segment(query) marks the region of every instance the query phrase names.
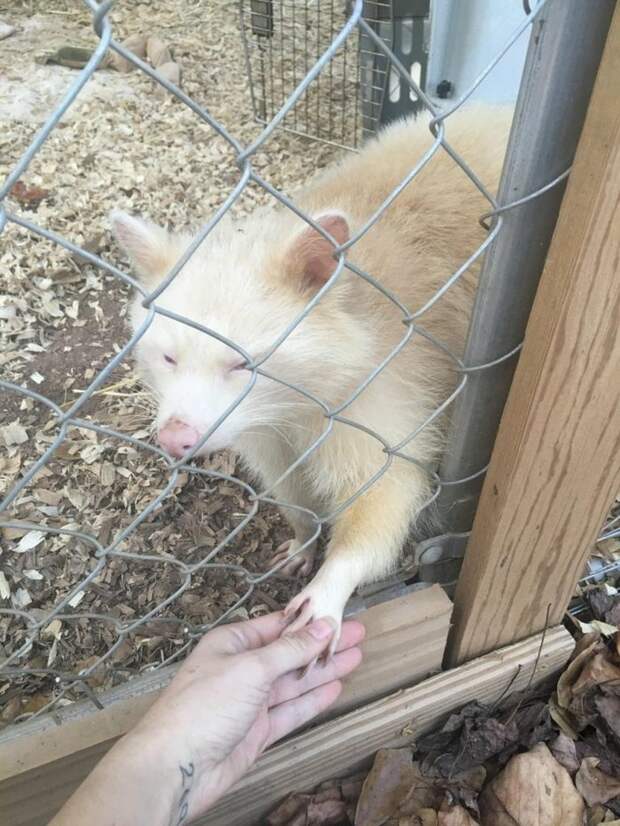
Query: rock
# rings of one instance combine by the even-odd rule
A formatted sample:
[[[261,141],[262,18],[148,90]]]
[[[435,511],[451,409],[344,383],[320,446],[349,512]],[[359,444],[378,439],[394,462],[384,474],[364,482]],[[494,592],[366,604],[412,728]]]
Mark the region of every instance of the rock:
[[[169,47],[159,38],[155,36],[148,37],[148,40],[146,46],[146,54],[149,61],[154,68],[158,68],[167,63],[173,62],[171,53]]]
[[[128,37],[119,44],[140,58],[146,58],[147,39],[144,35],[136,34]],[[119,72],[126,73],[133,71],[136,67],[128,60],[114,51],[110,57],[109,64]]]
[[[181,76],[181,70],[178,63],[172,61],[165,63],[157,68],[157,73],[167,80],[177,86],[180,86]],[[159,97],[165,97],[169,94],[168,90],[158,84],[156,90],[156,95]]]

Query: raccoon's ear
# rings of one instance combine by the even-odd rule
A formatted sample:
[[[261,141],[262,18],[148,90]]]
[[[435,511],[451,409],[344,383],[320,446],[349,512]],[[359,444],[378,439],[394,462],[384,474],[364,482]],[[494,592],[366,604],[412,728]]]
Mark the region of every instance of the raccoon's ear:
[[[126,252],[137,273],[146,281],[159,281],[172,269],[177,259],[175,246],[169,233],[164,229],[152,223],[120,211],[114,210],[110,216],[113,234],[120,247]]]
[[[312,227],[308,226],[294,240],[289,250],[287,264],[288,274],[301,280],[300,286],[304,291],[310,289],[316,292],[326,283],[333,274],[337,266],[338,262],[334,255],[334,245]],[[313,220],[331,236],[338,245],[346,243],[350,237],[349,223],[343,214],[336,212],[319,215]]]

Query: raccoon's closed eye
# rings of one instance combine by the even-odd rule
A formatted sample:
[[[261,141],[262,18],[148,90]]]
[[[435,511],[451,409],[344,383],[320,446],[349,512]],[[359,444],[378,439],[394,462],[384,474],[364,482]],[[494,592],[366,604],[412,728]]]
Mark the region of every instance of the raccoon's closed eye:
[[[246,368],[246,361],[244,360],[233,364],[229,368],[231,372],[236,371],[242,370]]]
[[[166,354],[164,354],[164,359],[168,364],[175,365],[177,364],[177,361],[172,357]]]

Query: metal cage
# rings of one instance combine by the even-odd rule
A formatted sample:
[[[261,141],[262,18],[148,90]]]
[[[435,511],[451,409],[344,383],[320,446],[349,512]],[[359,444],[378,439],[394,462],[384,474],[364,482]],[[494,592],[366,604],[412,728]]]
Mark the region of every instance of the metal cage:
[[[422,102],[365,30],[360,30],[344,42],[330,63],[327,71],[318,77],[284,119],[282,127],[297,134],[347,148],[354,148],[376,132],[379,125],[418,110]],[[307,73],[313,61],[327,48],[351,13],[351,0],[244,0],[240,1],[241,27],[254,114],[259,123],[268,123]],[[430,36],[430,0],[366,0],[362,17],[393,53],[420,88],[425,88]]]

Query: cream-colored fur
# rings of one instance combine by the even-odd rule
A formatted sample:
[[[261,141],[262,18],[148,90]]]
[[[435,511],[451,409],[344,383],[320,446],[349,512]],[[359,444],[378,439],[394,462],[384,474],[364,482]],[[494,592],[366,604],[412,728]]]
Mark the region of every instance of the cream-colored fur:
[[[388,456],[383,445],[393,446],[419,428],[454,388],[457,376],[448,358],[423,336],[414,333],[402,350],[339,416],[347,422],[334,419],[328,435],[297,470],[272,490],[271,497],[333,519],[326,559],[315,578],[288,606],[299,614],[295,626],[314,616],[331,615],[339,622],[345,603],[357,585],[385,575],[394,566],[408,532],[433,490],[425,468],[434,467],[442,450],[445,422],[437,420],[420,431],[401,451],[414,461]],[[309,255],[300,240],[306,225],[284,207],[264,208],[240,223],[225,218],[157,302],[229,338],[258,360],[313,296],[313,288],[301,283],[298,270]],[[364,237],[349,250],[346,258],[393,293],[414,314],[480,246],[486,234],[477,221],[489,204],[448,154],[441,149]],[[337,283],[262,366],[265,371],[318,397],[330,411],[339,408],[407,334],[402,311],[374,287],[345,269]],[[229,370],[241,357],[226,344],[160,316],[137,347],[137,359],[160,400],[159,426],[175,416],[203,434],[243,391],[249,380],[247,371]],[[254,474],[270,489],[296,458],[317,441],[331,423],[320,407],[306,396],[261,375],[253,388],[207,442],[203,452],[226,446],[235,447]],[[424,120],[409,121],[389,127],[357,156],[349,156],[311,181],[293,200],[311,216],[342,215],[354,235],[434,141]],[[447,138],[490,190],[496,189],[512,114],[510,110],[476,107],[458,113],[447,122]],[[122,215],[115,218],[116,233],[148,285],[157,283],[173,265],[189,241]],[[479,261],[415,322],[459,355],[463,350],[479,267]],[[284,508],[296,538],[277,558],[297,553],[291,567],[308,560],[312,547],[300,553],[298,548],[312,538],[317,523],[302,511]],[[341,512],[338,508],[384,469],[371,488]],[[137,299],[131,317],[136,328],[145,312]],[[351,424],[356,423],[380,435],[380,440]],[[176,367],[163,362],[164,353],[175,358]]]

